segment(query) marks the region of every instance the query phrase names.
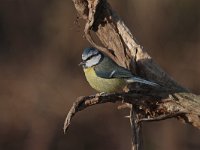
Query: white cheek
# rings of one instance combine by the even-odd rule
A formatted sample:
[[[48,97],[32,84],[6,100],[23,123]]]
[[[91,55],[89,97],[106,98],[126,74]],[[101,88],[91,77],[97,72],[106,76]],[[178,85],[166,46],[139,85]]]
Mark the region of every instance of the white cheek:
[[[86,65],[88,67],[94,66],[94,65],[98,64],[101,58],[101,57],[100,53],[99,55],[92,57],[92,59],[87,60]]]

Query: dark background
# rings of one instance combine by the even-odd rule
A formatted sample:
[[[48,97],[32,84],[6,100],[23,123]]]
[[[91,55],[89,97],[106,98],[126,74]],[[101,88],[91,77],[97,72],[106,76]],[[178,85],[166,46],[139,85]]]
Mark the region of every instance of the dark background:
[[[76,12],[73,4],[71,0],[0,0],[0,150],[95,150],[129,150],[131,146],[131,138],[129,120],[124,117],[128,114],[128,110],[116,110],[117,104],[106,104],[92,107],[79,113],[74,119],[66,135],[63,134],[63,123],[66,115],[70,107],[78,96],[93,94],[96,92],[86,83],[82,70],[77,64],[80,62],[82,49],[90,45],[83,37],[83,20],[76,24]],[[113,7],[123,19],[139,42],[160,66],[182,85],[188,88],[196,94],[200,94],[200,1],[194,0],[128,0],[122,1],[110,0]],[[143,129],[145,146],[145,150],[200,150],[200,132],[199,130],[174,119],[164,121],[153,123],[145,123]]]

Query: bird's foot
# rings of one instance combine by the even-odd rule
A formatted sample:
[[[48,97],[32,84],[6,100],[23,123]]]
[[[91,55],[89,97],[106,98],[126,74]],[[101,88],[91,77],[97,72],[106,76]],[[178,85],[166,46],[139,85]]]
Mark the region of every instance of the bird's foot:
[[[99,92],[101,93],[97,93],[96,96],[103,96],[107,93],[105,92]]]

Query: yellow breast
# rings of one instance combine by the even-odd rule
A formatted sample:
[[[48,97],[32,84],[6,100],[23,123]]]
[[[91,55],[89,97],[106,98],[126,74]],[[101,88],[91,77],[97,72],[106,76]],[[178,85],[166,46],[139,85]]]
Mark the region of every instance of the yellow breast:
[[[108,79],[102,78],[97,76],[95,72],[93,67],[89,68],[84,69],[84,72],[87,80],[91,86],[93,88],[100,92],[105,92],[109,93],[110,92],[116,92],[122,90],[126,84],[125,80],[121,79],[114,78],[110,79]]]

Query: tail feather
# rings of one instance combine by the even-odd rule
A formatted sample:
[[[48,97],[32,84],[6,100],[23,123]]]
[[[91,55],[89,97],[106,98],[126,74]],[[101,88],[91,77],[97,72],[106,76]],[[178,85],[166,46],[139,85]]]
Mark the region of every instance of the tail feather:
[[[154,86],[158,86],[160,85],[156,83],[151,81],[148,81],[144,79],[137,77],[130,77],[132,78],[128,78],[126,81],[129,83],[132,83],[137,82],[149,85]]]

